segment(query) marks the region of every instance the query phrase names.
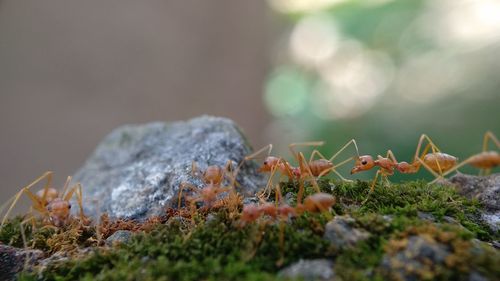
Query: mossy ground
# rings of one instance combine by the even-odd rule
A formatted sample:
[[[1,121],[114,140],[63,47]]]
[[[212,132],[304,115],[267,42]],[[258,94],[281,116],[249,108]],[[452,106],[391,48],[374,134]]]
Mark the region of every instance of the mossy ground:
[[[145,227],[133,229],[138,232],[129,243],[108,247],[93,247],[93,252],[84,256],[49,265],[43,272],[22,272],[20,280],[225,280],[276,280],[281,278],[276,274],[280,269],[300,259],[325,258],[335,260],[335,274],[343,280],[388,280],[379,267],[384,253],[390,253],[411,233],[425,233],[430,237],[450,237],[446,242],[457,246],[457,261],[446,265],[431,275],[432,279],[457,279],[457,275],[473,268],[487,277],[494,278],[499,276],[498,267],[500,260],[499,251],[488,252],[481,256],[463,255],[473,238],[485,241],[498,240],[500,235],[492,232],[477,219],[481,207],[478,202],[469,200],[457,194],[452,187],[432,185],[420,181],[389,185],[378,185],[365,204],[361,204],[368,196],[369,187],[367,182],[343,183],[324,179],[320,184],[322,191],[336,195],[337,203],[330,213],[318,214],[305,213],[287,222],[272,222],[265,219],[243,227],[239,224],[237,216],[224,209],[213,212],[208,221],[203,213],[193,219],[180,219],[171,213]],[[35,232],[29,226],[25,229],[28,245],[50,254],[62,250],[67,251],[81,247],[101,245],[102,233],[97,227],[80,226],[77,231],[70,227],[65,230],[56,230],[49,228],[38,228]],[[372,234],[369,239],[348,250],[337,249],[322,238],[325,225],[331,216],[348,214],[356,220],[357,227],[363,228]],[[12,219],[0,232],[0,242],[22,248],[23,244],[18,225],[20,219]],[[282,184],[282,194],[291,193],[293,202],[297,187],[292,184]],[[436,221],[432,222],[418,218],[419,211],[432,214]],[[443,222],[448,216],[460,223],[456,225]],[[314,189],[307,187],[306,193],[313,193]]]

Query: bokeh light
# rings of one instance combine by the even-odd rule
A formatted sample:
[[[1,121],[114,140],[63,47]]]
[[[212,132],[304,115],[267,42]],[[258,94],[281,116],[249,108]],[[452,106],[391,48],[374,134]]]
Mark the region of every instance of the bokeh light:
[[[500,1],[492,0],[477,1],[469,0],[361,1],[326,1],[270,0],[270,5],[278,14],[283,15],[284,24],[290,26],[282,32],[289,39],[277,41],[275,69],[266,88],[266,102],[276,119],[268,131],[277,146],[304,140],[325,140],[328,144],[320,149],[328,155],[350,138],[357,138],[362,151],[376,155],[392,149],[400,159],[411,160],[419,134],[427,133],[448,152],[462,159],[479,151],[482,136],[487,129],[500,134],[500,112],[497,108],[500,104],[500,82],[496,77],[500,69]],[[282,50],[288,50],[288,57],[284,56]]]

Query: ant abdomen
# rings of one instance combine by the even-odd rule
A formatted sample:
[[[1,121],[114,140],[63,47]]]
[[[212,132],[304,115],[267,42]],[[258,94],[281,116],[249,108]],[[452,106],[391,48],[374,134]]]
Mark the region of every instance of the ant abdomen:
[[[438,172],[444,172],[451,169],[452,168],[457,164],[458,160],[458,158],[454,156],[445,153],[439,152],[435,152],[437,153],[430,153],[424,156],[423,160],[425,164],[427,164],[433,171]]]

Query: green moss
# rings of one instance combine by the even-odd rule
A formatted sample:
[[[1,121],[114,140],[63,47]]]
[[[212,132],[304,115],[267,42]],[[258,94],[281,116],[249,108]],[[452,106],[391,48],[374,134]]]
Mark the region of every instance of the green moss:
[[[430,225],[456,235],[457,239],[465,242],[475,238],[487,241],[499,238],[497,233],[491,233],[488,228],[475,221],[481,207],[478,202],[465,199],[449,187],[435,185],[429,186],[424,182],[413,182],[391,185],[377,185],[373,193],[369,194],[369,183],[364,182],[344,183],[322,179],[319,184],[322,191],[334,194],[338,202],[334,207],[331,214],[304,214],[288,222],[273,222],[264,220],[243,227],[224,209],[217,211],[214,219],[207,222],[202,215],[198,216],[194,225],[172,217],[166,224],[159,224],[150,232],[136,234],[130,243],[112,248],[97,247],[93,253],[82,259],[77,259],[52,264],[42,272],[41,277],[45,280],[236,280],[278,280],[276,273],[282,268],[300,259],[324,258],[335,260],[335,273],[345,280],[385,280],[378,270],[382,258],[387,250],[388,241],[393,241],[412,228]],[[343,250],[336,249],[322,238],[327,220],[336,214],[348,214],[355,219],[355,226],[371,233],[370,239],[357,244],[354,248]],[[20,220],[12,220],[0,233],[0,241],[19,246],[19,232],[15,229]],[[490,265],[497,261],[498,253],[494,252],[490,257],[485,256],[470,262],[489,275],[494,271]],[[88,247],[96,236],[94,228],[86,228],[76,236],[76,243]],[[298,187],[288,183],[282,185],[282,194],[291,193],[294,201]],[[418,217],[418,212],[426,212],[437,218],[435,223],[424,221]],[[464,227],[452,226],[444,222],[445,216],[452,217]],[[29,232],[28,241],[47,237],[36,231]],[[20,276],[20,280],[37,280],[38,275],[25,273]],[[46,242],[36,247],[48,252],[54,251],[54,247]],[[306,195],[314,193],[314,189],[309,186],[306,190]]]

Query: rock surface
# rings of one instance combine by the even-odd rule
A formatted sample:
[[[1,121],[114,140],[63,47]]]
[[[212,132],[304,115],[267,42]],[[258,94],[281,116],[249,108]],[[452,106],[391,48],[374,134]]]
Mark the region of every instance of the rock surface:
[[[397,280],[419,280],[426,276],[420,276],[423,274],[434,271],[434,266],[443,264],[446,258],[450,253],[450,247],[422,237],[417,235],[409,237],[405,247],[398,252],[391,255],[387,254],[383,257],[381,266],[385,274]]]
[[[391,280],[403,280],[407,281],[422,280],[433,280],[440,268],[445,268],[453,266],[457,263],[457,258],[468,255],[480,258],[486,254],[485,248],[491,248],[488,244],[475,239],[471,240],[470,248],[462,248],[466,245],[452,247],[450,244],[445,244],[436,240],[428,234],[411,235],[406,239],[400,240],[392,245],[397,245],[398,250],[386,252],[382,259],[380,268],[383,274]],[[471,268],[470,272],[455,272],[463,276],[464,280],[489,280],[478,272]]]
[[[317,280],[333,280],[335,275],[334,273],[333,266],[334,265],[332,261],[324,259],[306,260],[301,259],[297,262],[288,266],[280,271],[278,276],[295,279],[296,278],[300,278],[300,280],[310,281]]]
[[[190,183],[199,187],[203,186],[200,178],[191,176],[192,161],[196,161],[201,171],[209,165],[225,165],[229,159],[236,165],[247,155],[251,153],[251,149],[245,137],[235,123],[229,119],[206,116],[203,116],[186,121],[167,123],[159,122],[140,125],[128,125],[115,129],[101,142],[93,154],[75,175],[74,180],[83,184],[84,207],[87,215],[95,217],[106,211],[112,218],[121,218],[144,219],[150,216],[163,214],[165,207],[173,206],[180,184],[184,182]],[[265,185],[264,177],[257,173],[257,163],[249,162],[242,167],[237,179],[241,187],[238,191],[244,195],[252,195],[258,187]]]
[[[348,216],[337,216],[325,225],[325,232],[323,237],[327,240],[334,246],[339,249],[343,249],[354,246],[358,242],[369,238],[370,234],[366,231],[362,229],[353,227],[355,221],[352,217]]]
[[[114,244],[123,243],[127,243],[131,240],[133,233],[133,232],[126,230],[118,230],[106,239],[106,244],[109,246],[113,246]]]
[[[477,198],[484,206],[485,211],[481,215],[483,221],[490,226],[493,231],[500,231],[500,174],[495,174],[483,177],[458,173],[448,180],[455,185],[459,193],[469,198]]]
[[[9,246],[4,245],[0,245],[0,280],[16,280],[16,274],[24,269],[25,265],[30,266],[34,265],[43,255],[42,251],[36,250],[25,250],[16,248]]]

